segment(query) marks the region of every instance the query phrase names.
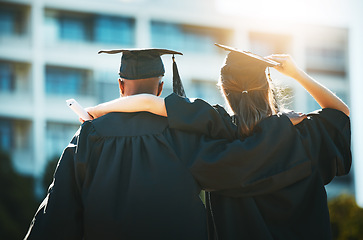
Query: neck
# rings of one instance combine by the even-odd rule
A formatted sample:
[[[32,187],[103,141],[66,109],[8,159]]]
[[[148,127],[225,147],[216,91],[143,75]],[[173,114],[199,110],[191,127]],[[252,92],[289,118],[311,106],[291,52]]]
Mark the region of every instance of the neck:
[[[130,96],[140,94],[148,94],[157,95],[157,94],[156,90],[146,90],[142,89],[144,90],[138,89],[128,89],[128,90],[124,92],[123,96]]]
[[[159,89],[161,86],[162,88],[162,83],[160,83],[160,77],[154,77],[156,78],[142,79],[132,80],[128,80],[124,79],[123,82],[120,82],[120,90],[123,90],[123,94],[124,96],[128,96],[145,93],[146,94],[158,95]]]

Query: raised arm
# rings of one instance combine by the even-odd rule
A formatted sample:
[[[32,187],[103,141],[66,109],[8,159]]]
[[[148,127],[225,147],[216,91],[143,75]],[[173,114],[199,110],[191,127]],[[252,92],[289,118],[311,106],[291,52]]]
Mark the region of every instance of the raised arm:
[[[328,89],[316,81],[301,69],[297,67],[297,66],[293,59],[288,55],[284,55],[272,55],[267,58],[275,61],[281,63],[281,65],[273,67],[277,70],[285,75],[293,78],[301,84],[312,96],[322,108],[330,108],[342,111],[349,117],[349,109],[347,105],[333,93]]]
[[[114,100],[97,105],[97,106],[86,108],[86,110],[93,118],[97,118],[106,114],[110,112],[136,112],[145,111],[153,113],[157,115],[167,116],[166,107],[165,109],[164,99],[150,94],[140,94],[131,96],[118,98]]]

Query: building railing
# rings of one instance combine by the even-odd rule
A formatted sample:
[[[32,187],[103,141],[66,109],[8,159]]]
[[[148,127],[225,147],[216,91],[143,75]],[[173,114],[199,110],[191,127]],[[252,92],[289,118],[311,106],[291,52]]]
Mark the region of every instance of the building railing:
[[[23,48],[30,48],[31,46],[31,40],[29,36],[27,35],[22,36],[16,35],[1,35],[0,33],[0,48],[4,47],[15,46],[19,46]]]

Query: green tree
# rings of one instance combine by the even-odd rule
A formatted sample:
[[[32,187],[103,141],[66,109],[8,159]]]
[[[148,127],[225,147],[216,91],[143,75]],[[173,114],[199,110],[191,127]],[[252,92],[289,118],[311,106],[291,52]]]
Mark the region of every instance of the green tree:
[[[340,196],[329,201],[329,208],[332,230],[333,235],[333,239],[340,240],[363,240],[363,209],[357,205],[353,196],[347,195],[340,195]]]
[[[34,214],[37,208],[38,203],[35,198],[33,193],[34,187],[34,179],[31,177],[22,176],[15,172],[12,165],[10,157],[4,151],[0,151],[0,187],[1,191],[0,204],[0,239],[5,239],[9,240],[14,239],[22,239],[25,235]]]

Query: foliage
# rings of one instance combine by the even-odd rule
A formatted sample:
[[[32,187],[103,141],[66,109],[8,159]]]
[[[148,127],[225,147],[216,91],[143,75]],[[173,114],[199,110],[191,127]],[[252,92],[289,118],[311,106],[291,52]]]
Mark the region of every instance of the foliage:
[[[15,172],[12,165],[9,155],[2,151],[0,151],[0,188],[2,191],[0,199],[0,239],[23,239],[37,208],[38,203],[35,198],[33,193],[34,187],[34,179],[31,177],[22,176]]]
[[[329,208],[331,223],[332,228],[333,238],[337,240],[359,240],[363,239],[363,209],[358,206],[355,201],[354,197],[349,195],[340,195],[340,196],[329,201]]]

